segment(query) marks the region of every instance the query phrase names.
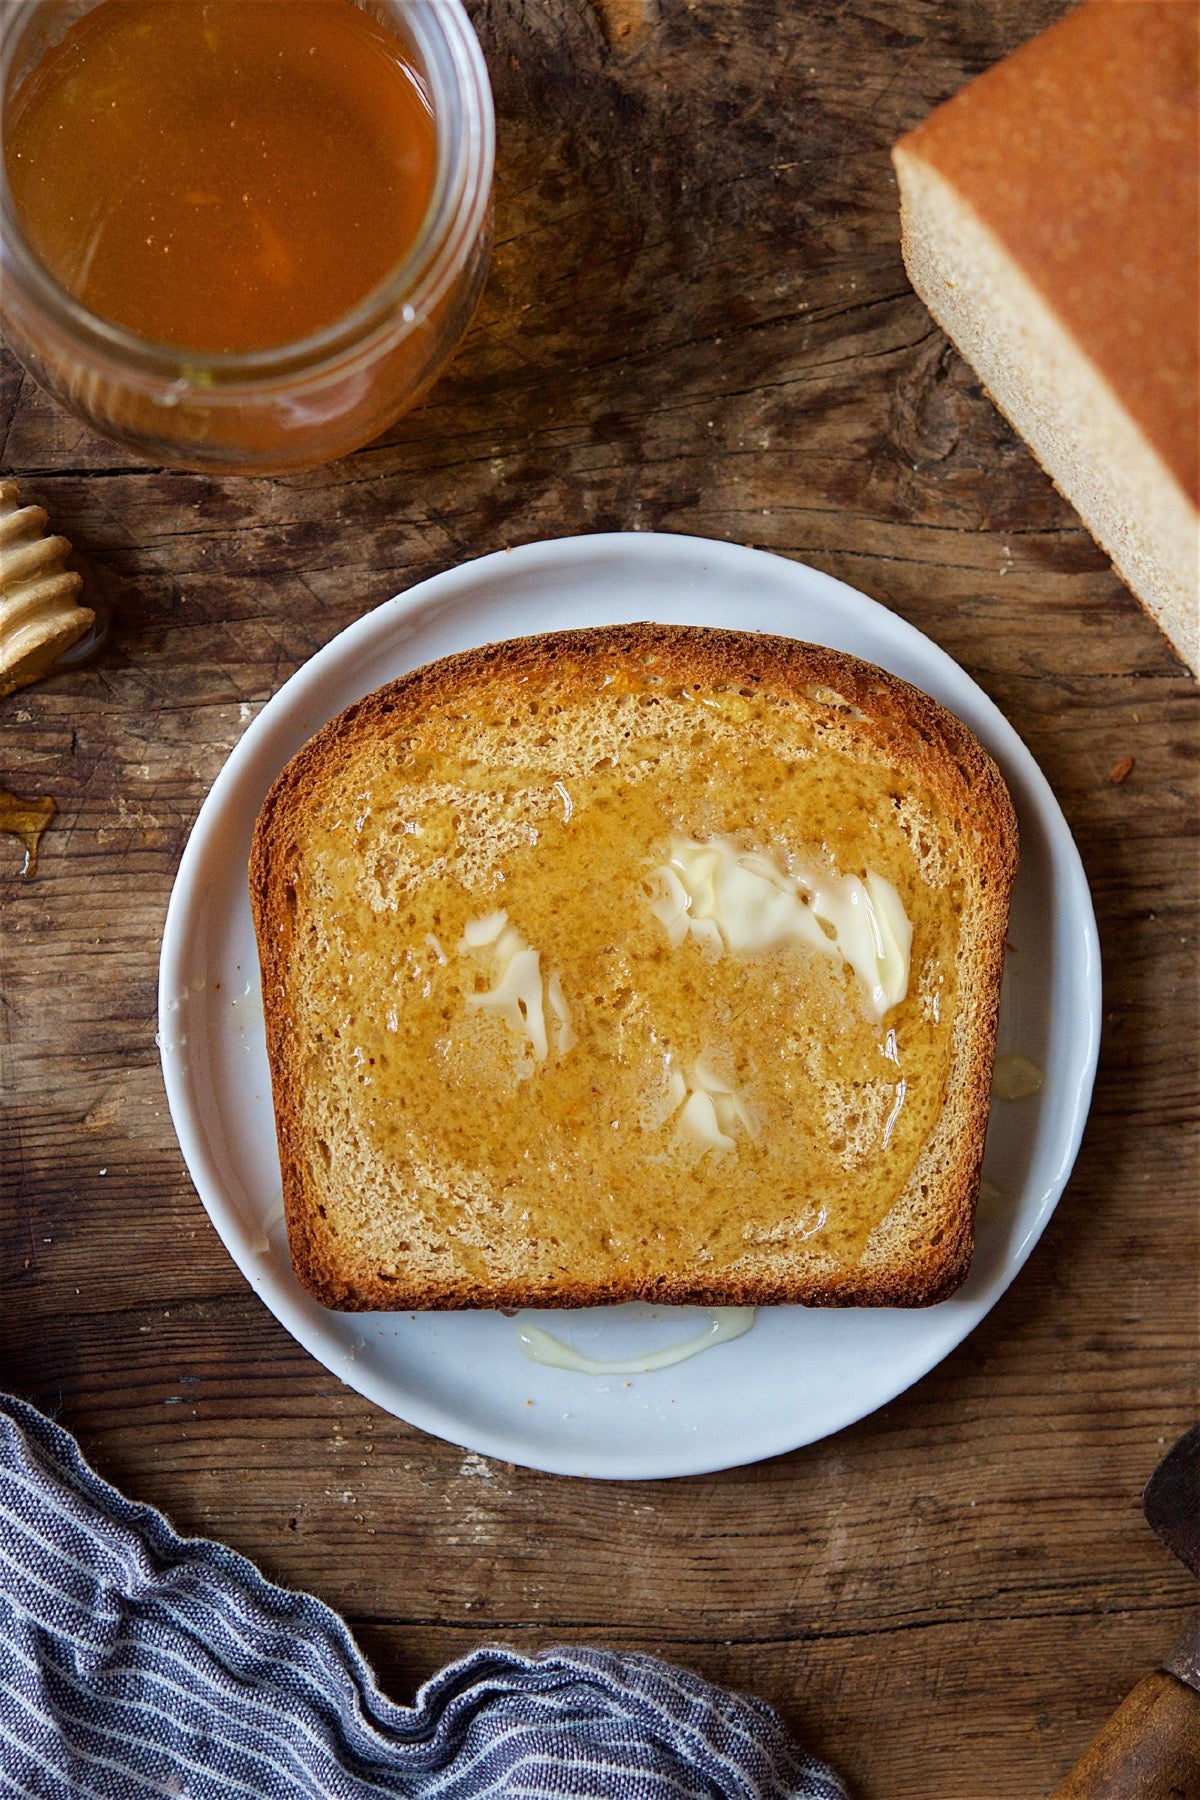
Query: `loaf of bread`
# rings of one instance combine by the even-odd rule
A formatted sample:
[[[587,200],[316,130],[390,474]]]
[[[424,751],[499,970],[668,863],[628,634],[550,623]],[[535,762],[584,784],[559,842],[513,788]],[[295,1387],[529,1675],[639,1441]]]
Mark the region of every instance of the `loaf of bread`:
[[[1001,776],[972,735],[937,703],[896,678],[840,653],[763,635],[641,624],[518,640],[447,658],[376,691],[322,729],[279,775],[257,821],[250,871],[290,1250],[299,1280],[323,1303],[340,1309],[569,1306],[621,1301],[919,1305],[947,1295],[970,1262],[1016,837],[1014,813]]]
[[[1197,50],[1200,7],[1193,0],[1086,0],[1059,23],[976,80],[901,140],[892,152],[900,189],[903,256],[914,288],[1184,660],[1200,671],[1200,197],[1198,193]]]

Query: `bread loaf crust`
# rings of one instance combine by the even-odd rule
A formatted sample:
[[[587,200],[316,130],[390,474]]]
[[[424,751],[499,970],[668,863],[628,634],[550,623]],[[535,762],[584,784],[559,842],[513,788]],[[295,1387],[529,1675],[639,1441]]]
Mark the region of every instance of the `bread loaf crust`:
[[[936,169],[1007,251],[1093,364],[1194,505],[1200,502],[1200,261],[1198,257],[1197,56],[1200,7],[1191,0],[1090,0],[949,99],[899,142],[898,156]]]
[[[581,1306],[638,1299],[668,1304],[925,1305],[944,1298],[960,1284],[968,1269],[987,1117],[1008,905],[1017,862],[1016,820],[1003,778],[971,733],[937,702],[894,676],[842,653],[773,636],[643,623],[551,634],[484,646],[421,668],[375,691],[331,721],[288,764],[267,795],[254,834],[249,873],[251,901],[262,967],[264,1012],[291,1257],[299,1280],[322,1304],[342,1310]],[[526,699],[533,689],[584,706],[621,672],[649,667],[660,680],[699,688],[769,692],[822,715],[831,740],[855,745],[856,754],[939,796],[963,833],[974,884],[959,972],[962,1001],[957,1011],[946,1106],[903,1194],[872,1233],[858,1265],[846,1268],[815,1255],[803,1268],[776,1266],[765,1253],[752,1271],[591,1271],[534,1291],[519,1278],[387,1280],[351,1265],[326,1228],[306,1104],[302,1033],[296,995],[296,876],[308,817],[368,744],[384,754],[433,720],[486,700],[491,707]]]
[[[901,198],[902,251],[912,286],[1186,663],[1200,673],[1200,131],[1197,59],[1200,7],[1195,0],[1090,0],[971,83],[903,137],[892,150]]]

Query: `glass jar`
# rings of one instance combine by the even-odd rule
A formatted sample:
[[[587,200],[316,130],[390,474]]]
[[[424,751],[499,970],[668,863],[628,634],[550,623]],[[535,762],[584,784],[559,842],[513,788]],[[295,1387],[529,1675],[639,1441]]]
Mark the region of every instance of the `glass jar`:
[[[154,343],[97,316],[76,301],[39,261],[22,229],[0,154],[0,311],[9,347],[44,388],[105,436],[164,466],[227,474],[268,474],[320,465],[372,440],[417,402],[445,364],[468,325],[486,274],[490,246],[494,127],[492,98],[482,53],[460,0],[353,0],[397,38],[427,88],[435,122],[436,166],[432,197],[414,244],[386,279],[334,325],[290,344],[239,354],[200,354]],[[0,119],[33,66],[97,0],[6,0],[0,31]]]

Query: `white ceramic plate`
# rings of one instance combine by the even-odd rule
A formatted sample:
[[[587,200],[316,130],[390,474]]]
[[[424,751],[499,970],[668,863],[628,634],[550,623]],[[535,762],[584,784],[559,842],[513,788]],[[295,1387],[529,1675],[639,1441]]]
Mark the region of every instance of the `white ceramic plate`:
[[[488,556],[420,584],[352,625],[293,676],[248,728],[203,806],[180,867],[166,922],[160,969],[160,1045],[170,1110],[191,1176],[228,1251],[275,1317],[327,1368],[389,1412],[468,1449],[548,1471],[612,1478],[677,1476],[748,1463],[825,1437],[886,1403],[937,1364],[988,1311],[1026,1260],[1060,1196],[1077,1152],[1092,1087],[1100,1027],[1100,965],[1093,910],[1076,847],[1044,777],[996,707],[949,657],[901,619],[838,581],[791,561],[725,543],[671,535],[625,534],[554,540]],[[600,1378],[533,1365],[519,1351],[515,1321],[496,1313],[336,1314],[319,1307],[295,1283],[286,1248],[246,869],[253,822],[274,776],[319,726],[371,689],[425,662],[484,642],[546,630],[644,619],[775,632],[843,649],[885,667],[934,695],[971,727],[1001,765],[1020,815],[1021,853],[1001,1011],[1000,1052],[1023,1051],[1048,1077],[1039,1096],[993,1106],[984,1173],[1004,1198],[985,1209],[970,1277],[953,1299],[922,1311],[765,1308],[750,1334],[657,1374]],[[694,1335],[703,1314],[630,1306],[533,1317],[589,1356],[624,1359]]]

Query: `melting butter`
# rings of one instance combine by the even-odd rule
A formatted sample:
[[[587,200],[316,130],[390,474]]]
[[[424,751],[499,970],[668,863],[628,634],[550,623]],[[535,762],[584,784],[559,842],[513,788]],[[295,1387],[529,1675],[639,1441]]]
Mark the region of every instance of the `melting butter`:
[[[528,1043],[536,1061],[544,1061],[550,1051],[545,1006],[547,1000],[556,1025],[556,1052],[563,1056],[577,1040],[556,970],[544,983],[538,954],[509,922],[506,910],[498,910],[466,923],[458,950],[489,953],[495,965],[495,981],[490,991],[465,996],[468,1009],[490,1008],[498,1012],[512,1031]]]
[[[703,1061],[696,1061],[690,1084],[676,1070],[671,1073],[671,1093],[682,1129],[695,1140],[701,1155],[711,1148],[737,1152],[737,1143],[733,1132],[739,1127],[751,1136],[755,1135],[751,1119],[740,1094],[716,1075]]]
[[[578,1036],[573,1027],[557,970],[553,970],[546,983],[546,998],[556,1021],[556,1047],[558,1055],[563,1056],[578,1042]]]
[[[996,1057],[991,1086],[991,1096],[1004,1101],[1014,1101],[1034,1096],[1042,1091],[1045,1085],[1044,1073],[1038,1065],[1025,1055],[1018,1053],[1008,1053]]]
[[[976,1220],[979,1225],[990,1223],[1000,1218],[1008,1205],[1008,1198],[998,1186],[985,1177],[980,1182],[976,1213]]]
[[[690,936],[717,952],[745,953],[795,941],[821,954],[847,962],[866,989],[869,1007],[878,1019],[905,998],[909,982],[912,927],[895,886],[871,870],[864,878],[828,872],[790,877],[766,854],[740,851],[725,837],[705,841],[677,838],[671,840],[669,862],[655,870],[658,890],[649,903],[675,948]]]
[[[756,1308],[716,1307],[709,1310],[709,1325],[699,1335],[641,1356],[621,1359],[597,1359],[584,1355],[540,1327],[529,1325],[518,1326],[517,1338],[520,1349],[528,1359],[541,1365],[594,1376],[636,1375],[661,1370],[678,1364],[720,1343],[734,1340],[748,1333],[756,1319]]]
[[[261,1223],[257,1236],[252,1239],[250,1247],[258,1254],[267,1255],[272,1251],[272,1236],[280,1227],[284,1226],[286,1218],[283,1198],[280,1194]]]

